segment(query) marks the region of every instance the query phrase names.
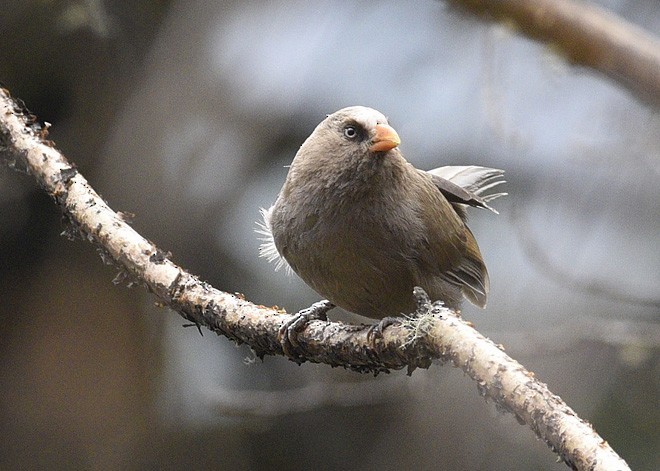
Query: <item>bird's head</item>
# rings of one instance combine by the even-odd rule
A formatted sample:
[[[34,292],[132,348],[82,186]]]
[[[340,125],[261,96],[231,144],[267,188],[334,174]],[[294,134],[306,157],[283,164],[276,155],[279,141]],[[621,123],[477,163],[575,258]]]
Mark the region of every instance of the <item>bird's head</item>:
[[[386,117],[381,113],[371,108],[360,106],[352,106],[338,111],[328,116],[324,121],[319,124],[308,140],[317,140],[328,146],[327,151],[339,148],[341,153],[360,153],[366,156],[370,154],[382,154],[398,147],[400,139],[396,131],[390,126]]]
[[[383,114],[371,108],[360,106],[352,106],[328,115],[315,129],[300,148],[292,164],[288,178],[291,184],[301,187],[308,182],[317,187],[334,187],[338,193],[347,194],[365,190],[365,186],[375,186],[378,182],[392,181],[392,175],[399,174],[406,163],[399,151],[400,138]]]

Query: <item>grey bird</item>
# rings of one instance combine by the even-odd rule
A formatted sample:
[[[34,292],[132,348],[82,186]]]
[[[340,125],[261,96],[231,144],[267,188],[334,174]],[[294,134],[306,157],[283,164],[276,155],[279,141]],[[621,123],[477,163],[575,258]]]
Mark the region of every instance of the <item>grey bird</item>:
[[[491,209],[488,202],[506,193],[483,193],[504,182],[502,170],[473,166],[447,166],[428,171],[418,170],[404,159],[399,149],[400,139],[383,114],[371,108],[354,106],[342,109],[330,115],[318,125],[296,154],[275,204],[267,210],[262,210],[264,242],[261,248],[261,255],[289,267],[305,282],[329,301],[313,306],[314,316],[321,317],[334,305],[363,316],[379,319],[413,312],[416,308],[413,287],[422,287],[433,300],[441,300],[448,308],[458,309],[463,298],[480,307],[485,307],[489,290],[489,276],[476,240],[466,224],[466,208],[470,206]]]

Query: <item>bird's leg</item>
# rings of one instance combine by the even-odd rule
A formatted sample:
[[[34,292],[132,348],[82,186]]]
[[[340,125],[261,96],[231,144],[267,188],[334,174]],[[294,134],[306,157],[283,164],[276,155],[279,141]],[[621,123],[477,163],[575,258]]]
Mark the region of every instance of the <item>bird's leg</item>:
[[[413,295],[415,299],[417,306],[417,310],[411,316],[418,317],[427,312],[431,309],[432,302],[429,296],[424,289],[416,285],[413,290]]]
[[[284,354],[292,359],[297,360],[298,356],[294,350],[300,346],[297,340],[298,333],[303,330],[310,321],[317,320],[327,320],[327,312],[336,306],[327,300],[323,300],[313,304],[308,308],[302,310],[295,314],[287,321],[283,323],[278,332],[278,340],[282,347]]]

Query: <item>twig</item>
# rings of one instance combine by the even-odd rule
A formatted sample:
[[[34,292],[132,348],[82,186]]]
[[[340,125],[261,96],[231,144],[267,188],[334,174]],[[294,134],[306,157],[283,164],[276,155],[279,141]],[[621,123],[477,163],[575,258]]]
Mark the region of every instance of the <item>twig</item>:
[[[545,357],[573,351],[586,341],[592,343],[598,343],[619,348],[634,345],[637,351],[651,352],[660,348],[660,327],[657,322],[640,320],[626,320],[612,319],[596,316],[590,317],[584,316],[580,322],[563,325],[561,324],[546,325],[534,330],[526,329],[491,332],[492,336],[500,339],[504,339],[508,349],[517,351],[518,355],[527,357],[532,356]]]
[[[650,33],[596,6],[570,0],[451,0],[451,3],[487,18],[492,18],[522,32],[529,37],[548,44],[552,49],[571,63],[586,66],[601,72],[630,90],[646,102],[655,106],[660,106],[660,41]]]
[[[437,304],[432,305],[422,290],[415,292],[420,304],[417,321],[389,327],[383,333],[383,338],[375,342],[368,339],[368,327],[318,321],[311,322],[298,337],[300,347],[293,361],[321,363],[374,373],[407,367],[410,374],[417,367],[428,368],[434,358],[461,368],[476,382],[481,395],[494,401],[499,409],[510,411],[522,422],[528,424],[572,469],[597,470],[629,469],[626,464],[593,429],[590,424],[580,419],[559,397],[554,395],[528,371],[456,314]],[[71,225],[70,234],[76,233],[97,246],[105,260],[111,261],[132,277],[141,282],[164,303],[192,322],[240,343],[247,343],[258,356],[283,354],[277,335],[278,328],[292,317],[281,310],[252,304],[241,297],[217,290],[174,264],[166,254],[136,232],[100,198],[85,179],[46,138],[46,133],[20,104],[12,100],[6,90],[0,89],[0,155],[12,165],[27,169],[54,199]]]
[[[534,233],[528,218],[524,215],[522,208],[515,208],[510,217],[514,221],[518,241],[529,261],[544,275],[568,290],[579,291],[592,296],[621,303],[657,308],[660,308],[660,299],[652,296],[636,295],[623,290],[616,285],[593,279],[585,278],[572,274],[560,265],[554,262]]]

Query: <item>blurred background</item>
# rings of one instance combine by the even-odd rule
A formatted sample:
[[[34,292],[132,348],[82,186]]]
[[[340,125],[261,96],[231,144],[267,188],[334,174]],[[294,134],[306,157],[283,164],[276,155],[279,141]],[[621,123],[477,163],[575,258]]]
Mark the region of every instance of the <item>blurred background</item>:
[[[450,164],[473,164],[506,169],[508,197],[494,202],[501,215],[472,210],[471,223],[491,273],[491,294],[486,311],[465,305],[464,316],[532,371],[594,427],[635,470],[651,470],[660,467],[660,246],[660,116],[617,84],[587,69],[569,66],[547,48],[496,24],[486,23],[437,1],[393,2],[246,2],[232,1],[0,0],[0,81],[41,120],[53,123],[50,136],[114,209],[135,213],[134,228],[174,256],[173,260],[221,290],[243,292],[250,301],[296,311],[319,299],[308,287],[258,257],[258,235],[254,233],[260,209],[273,203],[296,149],[326,115],[347,105],[370,105],[386,114],[402,139],[401,149],[410,162],[424,169]],[[403,371],[371,377],[313,364],[297,365],[278,357],[257,361],[248,348],[184,325],[180,316],[161,307],[141,288],[112,282],[116,274],[87,243],[65,239],[57,208],[29,177],[0,167],[0,391],[0,469],[387,469],[566,470],[530,430],[480,397],[474,384],[460,370],[437,364],[408,378]],[[595,2],[651,32],[660,32],[660,4],[655,0],[604,0]],[[356,318],[334,311],[331,318],[356,322]]]

